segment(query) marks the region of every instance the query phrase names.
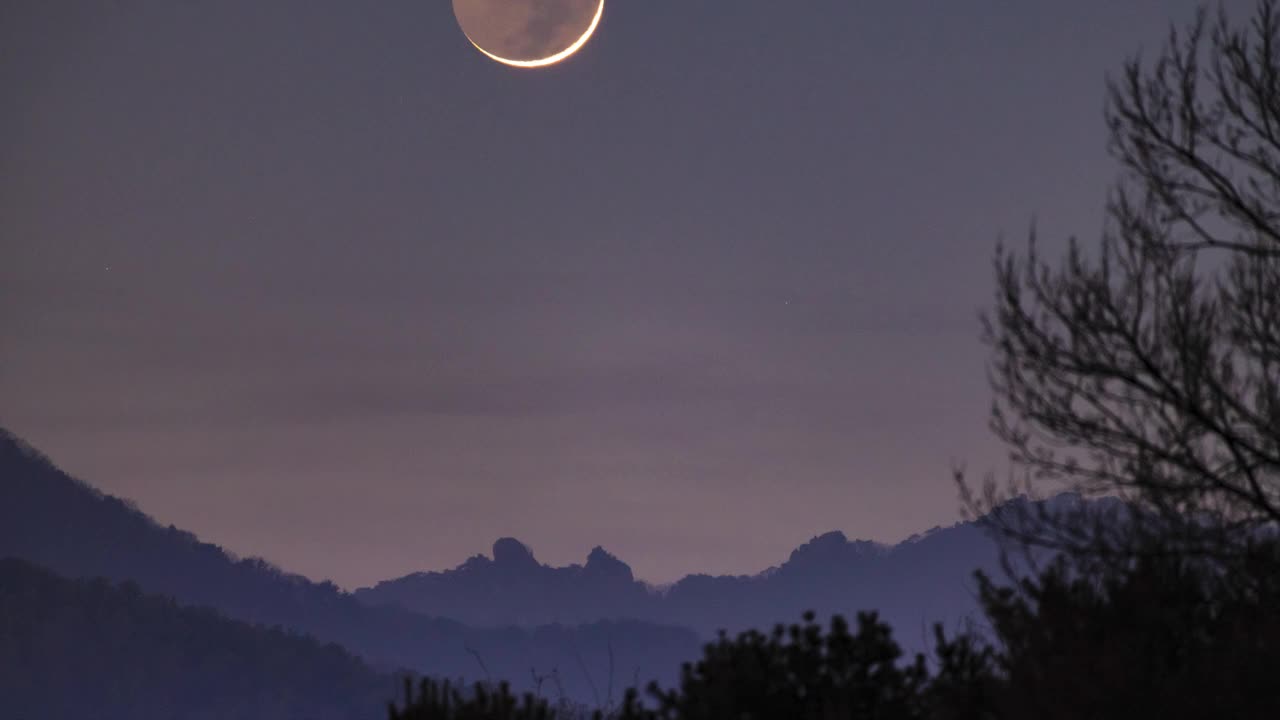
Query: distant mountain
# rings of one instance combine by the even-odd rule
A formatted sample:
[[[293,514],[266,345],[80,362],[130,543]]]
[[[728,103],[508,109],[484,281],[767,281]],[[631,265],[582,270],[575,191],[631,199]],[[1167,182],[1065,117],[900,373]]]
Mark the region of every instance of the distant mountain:
[[[891,547],[866,541],[849,541],[840,531],[820,535],[793,551],[784,563],[753,576],[691,575],[660,592],[635,579],[629,566],[598,546],[589,553],[585,564],[553,567],[539,563],[526,545],[508,537],[493,546],[492,559],[478,554],[453,570],[417,573],[355,591],[356,597],[370,605],[403,607],[427,614],[449,616],[474,625],[538,624],[548,622],[590,622],[607,618],[628,617],[695,628],[706,637],[721,629],[735,631],[798,618],[805,610],[850,615],[860,610],[877,610],[896,627],[907,646],[935,621],[957,622],[977,609],[970,589],[975,568],[996,569],[998,560],[996,544],[974,523],[962,523],[946,528],[937,528]]]
[[[735,630],[770,625],[770,618],[790,618],[812,609],[822,616],[839,613],[851,618],[858,611],[875,610],[894,627],[899,643],[911,650],[924,650],[931,641],[930,627],[938,621],[952,626],[978,613],[973,577],[974,570],[996,571],[1000,564],[997,544],[975,523],[962,523],[944,528],[937,528],[892,546],[846,538],[842,532],[830,532],[814,538],[791,552],[786,562],[756,575],[735,577],[696,575],[684,578],[658,597],[659,612],[644,617],[679,618],[679,622],[705,633],[720,628]]]
[[[635,678],[673,680],[682,661],[696,657],[701,642],[693,631],[630,620],[593,623],[576,627],[502,628],[479,629],[395,607],[370,607],[333,585],[282,572],[262,559],[236,559],[220,548],[177,528],[160,526],[126,501],[102,493],[60,471],[51,461],[10,433],[0,429],[0,557],[19,557],[71,578],[104,577],[118,581],[133,580],[147,591],[175,597],[180,603],[214,608],[231,618],[252,623],[283,626],[338,643],[385,671],[406,668],[428,674],[455,677],[507,679],[520,691],[532,685],[531,671],[557,674],[566,696],[588,702],[607,692],[609,667],[615,668],[615,688]]]
[[[644,584],[635,579],[629,566],[599,547],[590,552],[584,565],[553,567],[539,563],[526,545],[512,538],[502,538],[493,544],[492,558],[477,554],[454,569],[441,572],[422,572],[355,591],[356,598],[372,605],[398,606],[418,610],[430,608],[429,614],[457,618],[474,625],[493,626],[518,625],[527,626],[558,622],[574,624],[609,619],[643,617],[652,614],[653,596]]]
[[[182,607],[169,598],[142,594],[135,583],[116,585],[104,580],[67,580],[26,562],[10,558],[0,560],[0,709],[9,718],[132,720],[139,718],[276,720],[287,718],[318,720],[368,720],[398,695],[398,682],[390,675],[378,673],[335,644],[323,645],[310,637],[230,620],[211,610]]]

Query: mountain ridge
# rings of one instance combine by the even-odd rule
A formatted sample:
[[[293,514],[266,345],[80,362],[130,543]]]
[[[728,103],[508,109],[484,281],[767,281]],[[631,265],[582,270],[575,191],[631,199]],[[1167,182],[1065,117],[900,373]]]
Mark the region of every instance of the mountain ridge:
[[[970,582],[974,569],[998,569],[998,548],[974,522],[930,529],[893,545],[848,538],[841,530],[821,533],[792,550],[784,562],[752,575],[691,574],[660,590],[637,579],[627,563],[600,546],[592,547],[583,563],[554,568],[539,562],[530,546],[514,538],[498,538],[489,557],[478,553],[450,570],[413,573],[347,593],[330,582],[317,583],[256,558],[240,559],[173,526],[165,528],[128,502],[102,492],[58,469],[52,461],[8,431],[0,430],[0,553],[22,557],[71,578],[98,576],[139,582],[146,590],[173,596],[183,603],[213,607],[234,619],[289,627],[338,643],[385,669],[406,668],[435,675],[494,675],[524,687],[530,668],[603,667],[613,652],[620,665],[669,678],[716,632],[766,628],[813,610],[821,616],[875,610],[893,626],[908,629],[963,622],[977,610]],[[574,697],[588,698],[592,683],[586,672],[566,683]],[[928,641],[904,631],[901,638],[908,650],[924,650]]]
[[[894,544],[849,538],[841,531],[822,532],[794,549],[783,562],[750,575],[691,574],[659,588],[636,578],[627,564],[598,545],[589,552],[585,562],[556,566],[540,563],[528,545],[514,538],[499,538],[488,557],[479,553],[451,569],[415,572],[352,591],[361,602],[379,606],[396,606],[435,615],[454,617],[474,626],[530,625],[545,622],[589,622],[606,618],[627,617],[694,628],[707,639],[722,629],[733,631],[764,627],[808,610],[849,615],[861,610],[877,610],[887,618],[914,626],[938,621],[959,622],[978,609],[967,584],[975,569],[995,570],[998,566],[998,547],[976,523],[962,522],[945,527],[935,527]]]
[[[238,558],[188,532],[157,523],[130,502],[111,496],[60,470],[53,461],[9,431],[0,428],[0,556],[16,557],[71,579],[101,577],[116,581],[135,581],[145,592],[173,597],[181,604],[212,608],[237,621],[290,628],[345,647],[381,670],[407,669],[436,676],[508,679],[517,690],[530,688],[531,668],[543,673],[559,668],[566,696],[583,701],[591,700],[595,692],[588,668],[604,668],[612,657],[618,666],[647,679],[673,680],[681,662],[695,657],[701,641],[691,630],[628,619],[568,625],[474,628],[451,618],[433,617],[399,607],[371,607],[329,582],[316,583],[300,575],[287,573],[261,558]]]

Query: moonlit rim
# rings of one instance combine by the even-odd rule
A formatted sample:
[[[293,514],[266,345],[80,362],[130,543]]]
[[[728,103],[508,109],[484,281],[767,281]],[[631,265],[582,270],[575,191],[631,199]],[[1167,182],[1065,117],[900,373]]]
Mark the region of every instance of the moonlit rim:
[[[465,28],[463,28],[464,35],[476,49],[493,60],[511,66],[525,68],[532,68],[548,66],[561,61],[572,55],[584,46],[596,29],[602,18],[605,0],[600,0],[597,11],[589,27],[581,37],[567,48],[555,54],[542,59],[530,60],[513,60],[496,55],[484,49],[467,35]]]

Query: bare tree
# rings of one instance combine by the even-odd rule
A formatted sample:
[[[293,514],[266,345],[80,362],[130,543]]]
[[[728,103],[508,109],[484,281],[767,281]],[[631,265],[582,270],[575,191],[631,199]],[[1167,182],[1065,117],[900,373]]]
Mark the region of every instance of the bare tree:
[[[984,316],[984,339],[993,353],[990,374],[995,396],[991,425],[1010,450],[1016,482],[1007,490],[990,483],[979,498],[961,481],[972,512],[993,511],[1000,529],[1033,543],[1082,552],[1131,553],[1133,538],[1158,533],[1162,547],[1175,552],[1224,554],[1280,521],[1280,2],[1261,0],[1251,17],[1238,24],[1224,11],[1202,11],[1183,33],[1175,29],[1154,62],[1132,59],[1109,85],[1106,114],[1112,153],[1123,169],[1109,200],[1107,226],[1095,251],[1073,241],[1064,258],[1051,263],[1038,254],[1034,235],[1022,256],[1000,247],[995,258],[997,289],[994,308]],[[1108,514],[1050,505],[1000,504],[1013,493],[1037,494],[1047,487],[1072,490],[1087,498],[1108,494],[1127,501]]]

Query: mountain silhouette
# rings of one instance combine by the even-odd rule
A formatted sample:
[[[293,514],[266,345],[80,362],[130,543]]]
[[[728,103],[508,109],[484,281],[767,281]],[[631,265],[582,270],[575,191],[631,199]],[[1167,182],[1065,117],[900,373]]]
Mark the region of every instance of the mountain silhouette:
[[[641,617],[650,614],[651,595],[646,587],[635,579],[629,566],[598,546],[592,550],[585,563],[556,568],[539,563],[526,545],[512,538],[501,538],[493,544],[492,558],[481,555],[473,556],[453,570],[441,572],[423,572],[355,591],[355,597],[374,606],[398,606],[444,617],[463,618],[469,624],[489,626],[521,625],[526,626],[550,623],[584,623],[612,619]]]
[[[537,562],[530,548],[517,540],[505,537],[494,544],[491,558],[478,554],[452,570],[416,573],[355,591],[355,597],[370,605],[400,607],[481,626],[530,625],[552,622],[580,623],[625,617],[693,628],[706,638],[723,629],[733,631],[770,626],[779,619],[797,617],[806,610],[850,616],[860,610],[877,610],[901,631],[910,646],[913,632],[937,622],[959,622],[977,610],[970,583],[974,569],[997,569],[999,549],[977,523],[961,523],[945,528],[937,528],[892,546],[847,538],[842,532],[828,532],[793,550],[785,562],[754,575],[738,576],[691,575],[659,590],[636,579],[627,564],[598,546],[590,551],[584,564],[554,567]]]
[[[113,581],[134,581],[145,591],[173,597],[180,604],[213,608],[232,619],[308,633],[323,641],[338,643],[382,670],[409,669],[426,674],[456,678],[509,680],[518,691],[532,687],[532,673],[555,674],[567,697],[593,703],[609,684],[608,668],[614,668],[616,689],[633,680],[674,679],[681,662],[695,657],[701,644],[694,631],[623,619],[564,626],[471,628],[456,620],[430,616],[400,607],[371,607],[328,582],[318,583],[281,570],[259,558],[237,559],[220,548],[172,526],[162,527],[128,502],[101,492],[61,471],[47,458],[6,430],[0,430],[0,557],[20,558],[70,578],[104,577]],[[507,542],[499,549],[503,571],[526,572],[537,562],[517,543]]]

